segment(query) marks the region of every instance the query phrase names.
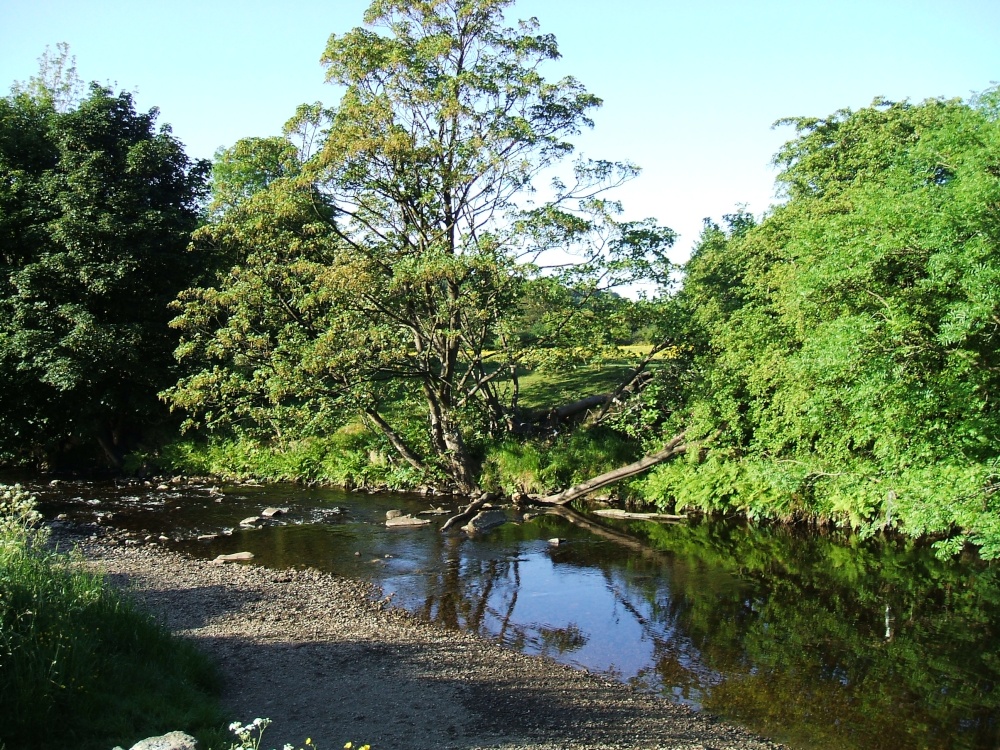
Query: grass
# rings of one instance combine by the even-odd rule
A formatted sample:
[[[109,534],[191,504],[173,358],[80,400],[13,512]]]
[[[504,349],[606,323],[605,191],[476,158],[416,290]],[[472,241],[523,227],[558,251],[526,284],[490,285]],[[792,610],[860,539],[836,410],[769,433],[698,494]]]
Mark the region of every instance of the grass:
[[[359,423],[352,423],[329,435],[321,437],[308,437],[283,443],[267,442],[246,436],[202,440],[182,439],[166,444],[155,458],[145,457],[143,462],[165,472],[180,472],[190,475],[210,475],[229,480],[292,481],[315,481],[346,487],[378,487],[391,490],[407,490],[428,482],[430,478],[397,458],[393,450],[381,436],[372,432]]]
[[[547,494],[567,487],[596,475],[632,461],[638,457],[638,446],[632,441],[609,430],[597,428],[585,431],[576,431],[550,439],[519,441],[510,440],[500,443],[489,450],[484,462],[483,483],[488,488],[501,490],[509,494],[517,492]],[[614,490],[631,498],[628,483],[621,483]]]
[[[105,750],[117,744],[127,747],[142,738],[178,729],[217,742],[224,722],[217,703],[219,680],[213,664],[192,645],[175,637],[100,576],[83,571],[68,556],[49,549],[31,499],[17,487],[0,487],[0,706],[4,706],[4,719],[0,724],[0,747],[24,749],[70,747],[82,750]]]
[[[417,471],[400,459],[384,437],[355,421],[323,435],[273,442],[246,435],[214,436],[179,439],[162,446],[156,455],[133,456],[133,463],[145,470],[216,476],[224,479],[274,481],[315,481],[350,488],[364,487],[403,491],[440,483],[444,478],[429,472]],[[635,442],[600,431],[586,431],[571,438],[565,433],[556,439],[496,441],[482,437],[472,450],[483,460],[483,486],[543,493],[589,477],[596,467],[609,469],[637,458]],[[542,367],[520,373],[520,406],[530,411],[562,406],[582,398],[613,391],[651,349],[648,344],[619,347],[622,356],[598,364],[570,363],[571,356],[562,357],[562,366]],[[412,446],[425,453],[427,437],[420,403],[409,403],[392,421]],[[649,367],[658,367],[670,354],[661,352]],[[497,380],[503,399],[504,379]]]
[[[581,365],[569,370],[554,372],[528,372],[520,377],[520,400],[523,407],[530,409],[539,409],[560,406],[593,395],[611,392],[629,372],[630,367],[623,362],[618,361],[602,365]]]
[[[604,360],[598,364],[573,364],[558,369],[544,368],[523,371],[519,376],[521,406],[526,408],[537,409],[559,406],[586,397],[612,391],[653,348],[647,344],[634,344],[616,347],[622,356]],[[675,356],[676,351],[666,350],[655,355],[647,369],[654,369]],[[498,383],[505,383],[502,378]]]

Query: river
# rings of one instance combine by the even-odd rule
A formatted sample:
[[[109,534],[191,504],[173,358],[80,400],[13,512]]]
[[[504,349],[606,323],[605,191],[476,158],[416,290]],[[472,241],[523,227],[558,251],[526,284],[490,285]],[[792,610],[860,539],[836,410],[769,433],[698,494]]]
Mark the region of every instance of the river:
[[[510,522],[479,538],[438,532],[443,515],[429,515],[430,526],[412,529],[386,529],[385,513],[392,508],[415,514],[437,507],[439,499],[407,495],[361,494],[288,485],[256,486],[162,485],[62,482],[54,486],[28,483],[48,517],[115,527],[131,534],[133,543],[157,543],[204,558],[239,551],[252,551],[256,563],[271,567],[309,567],[373,581],[394,604],[447,627],[470,629],[520,650],[600,673],[740,724],[801,750],[846,749],[997,748],[1000,744],[1000,578],[997,567],[973,558],[941,562],[926,545],[900,540],[864,540],[838,533],[695,519],[682,523],[594,520],[633,541],[627,544],[591,533],[560,516],[512,517]],[[242,528],[239,521],[269,506],[288,510],[262,528]],[[220,534],[199,542],[198,535]]]

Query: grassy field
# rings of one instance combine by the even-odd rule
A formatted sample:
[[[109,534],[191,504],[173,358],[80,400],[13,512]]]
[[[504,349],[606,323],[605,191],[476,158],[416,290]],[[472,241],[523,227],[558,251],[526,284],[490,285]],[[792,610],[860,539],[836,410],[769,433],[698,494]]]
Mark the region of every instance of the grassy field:
[[[184,438],[167,445],[151,461],[163,471],[213,475],[236,479],[253,478],[266,481],[315,481],[349,487],[379,487],[392,490],[408,490],[443,479],[421,474],[396,458],[394,451],[382,437],[358,421],[320,435],[270,442],[243,436],[221,437],[209,440]],[[609,469],[638,457],[633,441],[602,431],[587,430],[571,437],[568,430],[557,436],[547,434],[534,441],[485,439],[479,447],[484,469],[484,486],[544,492],[582,479],[597,467]],[[519,372],[520,407],[530,411],[558,407],[586,397],[613,391],[651,349],[648,344],[619,347],[620,356],[608,358],[597,364],[580,363],[568,364],[573,358],[554,351],[553,363],[562,359],[562,366],[539,367]],[[425,436],[423,404],[412,402],[389,420],[409,432],[406,437],[416,446]],[[497,381],[502,402],[510,397],[510,382]],[[649,364],[649,369],[660,368],[671,353],[661,353]]]
[[[652,346],[647,344],[617,346],[622,356],[608,359],[599,364],[581,364],[565,368],[524,370],[519,376],[521,405],[526,408],[535,409],[557,406],[590,396],[610,392],[627,376],[640,360],[652,350]],[[657,354],[649,365],[649,369],[654,369],[674,354],[668,350]]]

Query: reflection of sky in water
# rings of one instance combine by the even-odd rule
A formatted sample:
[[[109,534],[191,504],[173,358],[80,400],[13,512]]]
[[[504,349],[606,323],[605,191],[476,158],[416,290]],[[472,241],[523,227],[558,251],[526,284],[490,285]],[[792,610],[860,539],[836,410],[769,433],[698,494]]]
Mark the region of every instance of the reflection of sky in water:
[[[652,657],[651,647],[637,622],[624,611],[610,591],[604,574],[598,570],[571,569],[555,564],[544,550],[530,552],[521,566],[521,585],[513,619],[534,630],[559,629],[575,626],[585,635],[584,645],[563,655],[570,663],[603,672],[613,672],[627,678],[635,675]],[[557,649],[543,647],[531,651],[557,656]],[[567,574],[571,575],[571,582],[567,580]]]
[[[458,624],[501,639],[507,644],[529,653],[549,656],[568,664],[609,675],[651,689],[668,691],[678,701],[697,706],[703,691],[720,680],[720,676],[701,665],[697,649],[662,611],[665,607],[653,605],[641,591],[635,589],[633,579],[639,574],[648,589],[650,576],[622,570],[556,562],[553,555],[565,553],[566,548],[553,548],[544,540],[527,539],[503,556],[492,558],[486,553],[502,551],[495,546],[466,541],[460,543],[461,560],[452,559],[452,576],[430,574],[401,559],[392,559],[381,583],[386,592],[392,592],[399,604],[435,619],[447,621],[441,599],[447,585],[458,586],[466,599],[480,602],[457,616]],[[664,685],[654,665],[665,658],[674,659],[687,677],[683,685]],[[663,605],[671,598],[666,578],[656,581],[656,605]]]

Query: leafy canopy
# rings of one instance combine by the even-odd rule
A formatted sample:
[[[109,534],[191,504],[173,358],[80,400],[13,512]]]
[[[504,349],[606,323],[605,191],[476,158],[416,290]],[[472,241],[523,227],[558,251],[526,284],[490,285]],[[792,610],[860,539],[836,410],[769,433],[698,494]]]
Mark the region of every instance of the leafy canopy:
[[[427,2],[374,2],[365,15],[366,26],[330,38],[323,58],[328,80],[345,91],[335,110],[303,106],[286,128],[285,140],[245,140],[221,156],[215,171],[214,221],[199,234],[200,241],[226,249],[235,265],[212,286],[186,292],[176,322],[186,338],[179,355],[202,363],[202,369],[170,392],[171,400],[217,424],[239,422],[275,430],[340,413],[362,414],[415,470],[441,474],[465,491],[476,486],[475,443],[511,428],[518,421],[517,368],[528,355],[520,331],[522,303],[530,280],[548,274],[577,289],[576,301],[590,301],[599,290],[668,270],[663,254],[674,234],[650,221],[620,222],[621,206],[603,197],[606,190],[636,174],[633,165],[577,160],[561,176],[557,169],[574,151],[568,139],[591,125],[590,113],[601,102],[572,77],[546,81],[541,69],[559,56],[554,37],[541,33],[534,18],[509,28],[503,19],[509,0],[439,0]],[[571,305],[553,329],[564,332],[578,305]],[[533,346],[552,342],[545,334]]]
[[[775,157],[787,200],[756,226],[741,215],[732,216],[728,229],[709,224],[688,267],[682,295],[696,325],[701,372],[687,411],[700,434],[725,433],[702,463],[661,470],[665,491],[683,502],[712,506],[733,504],[757,514],[794,516],[799,513],[837,519],[870,529],[897,523],[911,533],[964,529],[989,557],[1000,552],[995,493],[1000,423],[996,402],[1000,306],[1000,130],[996,89],[971,100],[929,100],[919,104],[880,102],[858,111],[843,110],[826,119],[791,119],[798,133]]]
[[[25,90],[0,100],[0,382],[0,409],[4,414],[0,437],[0,457],[49,460],[69,445],[99,441],[112,462],[139,436],[143,423],[164,418],[155,395],[177,375],[168,354],[176,340],[168,328],[168,302],[200,273],[199,260],[185,251],[192,231],[198,224],[208,165],[190,161],[168,127],[155,128],[157,112],[137,113],[129,93],[118,94],[94,84],[79,105],[57,109],[59,89],[44,97]]]

